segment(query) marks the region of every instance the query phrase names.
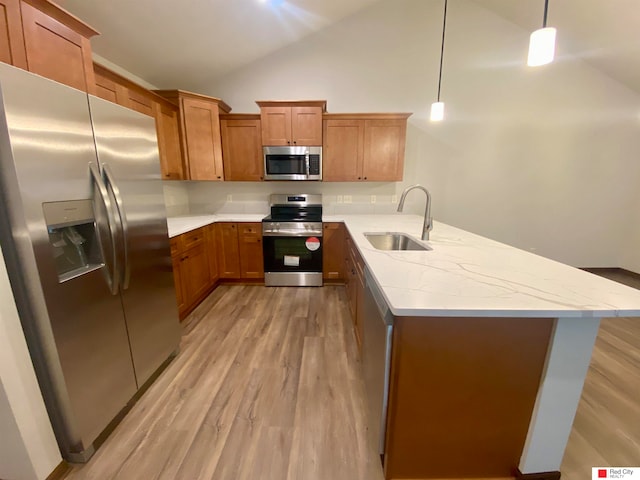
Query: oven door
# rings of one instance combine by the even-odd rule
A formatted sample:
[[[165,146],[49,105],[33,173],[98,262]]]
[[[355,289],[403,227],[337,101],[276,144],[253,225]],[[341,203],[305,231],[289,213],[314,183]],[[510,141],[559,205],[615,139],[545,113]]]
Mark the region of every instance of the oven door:
[[[263,249],[266,286],[322,286],[322,236],[293,236],[264,234],[263,239]]]

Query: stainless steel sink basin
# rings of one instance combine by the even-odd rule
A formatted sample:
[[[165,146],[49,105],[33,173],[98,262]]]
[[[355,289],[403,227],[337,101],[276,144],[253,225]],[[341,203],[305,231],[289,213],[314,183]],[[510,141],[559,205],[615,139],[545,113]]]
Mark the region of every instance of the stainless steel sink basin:
[[[411,237],[403,233],[395,232],[370,232],[364,234],[373,247],[380,250],[403,251],[410,250],[414,251],[425,250],[432,250],[431,248],[415,240]]]

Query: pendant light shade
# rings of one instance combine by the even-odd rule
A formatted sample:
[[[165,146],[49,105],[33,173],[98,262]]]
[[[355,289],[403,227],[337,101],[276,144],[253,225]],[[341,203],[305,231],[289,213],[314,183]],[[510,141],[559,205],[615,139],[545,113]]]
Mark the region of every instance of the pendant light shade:
[[[545,0],[545,4],[543,22],[543,28],[537,30],[532,33],[530,37],[527,66],[538,66],[547,64],[552,62],[555,55],[556,29],[552,27],[547,27],[548,0]]]
[[[444,103],[442,102],[435,102],[431,105],[430,120],[434,122],[437,121],[442,121],[444,118]]]
[[[529,47],[528,58],[527,62],[528,66],[538,66],[550,63],[554,60],[555,51],[556,29],[552,27],[547,27],[536,30],[531,34]]]
[[[447,4],[447,0],[444,0],[443,28],[442,33],[442,37],[441,50],[439,72],[438,84],[437,101],[431,105],[430,119],[432,122],[441,121],[444,119],[444,103],[440,101],[441,84],[442,76],[443,62],[444,46],[446,26]]]

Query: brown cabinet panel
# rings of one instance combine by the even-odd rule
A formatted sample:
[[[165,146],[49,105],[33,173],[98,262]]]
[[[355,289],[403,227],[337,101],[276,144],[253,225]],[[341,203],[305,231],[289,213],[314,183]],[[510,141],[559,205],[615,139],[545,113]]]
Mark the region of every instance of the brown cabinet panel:
[[[240,267],[241,278],[264,278],[264,271],[261,223],[238,223],[239,235],[239,245]]]
[[[179,113],[177,107],[156,103],[155,112],[159,151],[162,174],[164,179],[179,180],[184,179],[184,174],[180,144],[179,129]]]
[[[404,159],[406,135],[406,125],[409,114],[332,114],[324,116],[323,127],[324,133],[323,156],[323,180],[328,181],[400,181],[403,177]]]
[[[291,140],[294,145],[311,146],[318,146],[322,145],[322,108],[317,106],[297,106],[291,108]]]
[[[190,180],[223,180],[223,169],[222,150],[220,134],[219,111],[216,103],[193,98],[183,98],[181,104],[184,138],[189,176]]]
[[[339,222],[323,223],[323,278],[326,280],[344,280],[345,258],[345,235],[344,224]]]
[[[28,70],[72,87],[95,94],[95,81],[89,39],[57,20],[28,4],[23,1],[21,9]]]
[[[324,135],[323,158],[323,181],[357,181],[362,180],[362,176],[364,145],[364,120],[325,120],[323,123]]]
[[[404,155],[406,136],[406,120],[365,120],[364,150],[363,179],[371,181],[401,181],[403,177]]]
[[[0,61],[20,68],[27,69],[27,61],[25,49],[20,6],[20,0],[0,0]]]
[[[291,107],[281,106],[261,107],[261,127],[262,145],[277,146],[285,146],[291,144]]]
[[[260,101],[256,102],[260,107],[261,130],[262,134],[262,146],[285,146],[289,145],[312,146],[322,146],[322,115],[326,107],[326,101]]]
[[[212,224],[204,227],[206,232],[206,247],[208,260],[209,274],[209,284],[214,285],[218,281],[219,277],[218,263],[217,254],[218,256],[217,248],[216,231],[215,224]]]
[[[111,102],[121,104],[126,97],[126,87],[103,75],[101,71],[94,69],[96,89],[96,96],[97,96]]]
[[[221,125],[222,147],[225,181],[259,181],[263,179],[264,172],[261,137],[261,123],[259,118],[252,119],[244,118],[231,118],[232,114],[221,119]]]
[[[240,278],[240,260],[237,225],[234,223],[216,223],[216,236],[218,256],[218,266],[220,278]]]
[[[189,249],[181,256],[182,268],[184,274],[184,279],[186,302],[188,305],[192,305],[200,299],[206,292],[210,286],[209,277],[209,266],[204,243],[198,243],[196,246]]]
[[[180,253],[172,257],[173,271],[175,288],[177,304],[180,318],[183,318],[183,315],[187,308],[185,301],[184,284],[184,277],[182,271],[182,263]]]
[[[127,90],[127,103],[125,106],[140,113],[150,116],[155,117],[155,103],[151,97],[151,94],[147,95],[142,94],[138,92],[131,90]]]

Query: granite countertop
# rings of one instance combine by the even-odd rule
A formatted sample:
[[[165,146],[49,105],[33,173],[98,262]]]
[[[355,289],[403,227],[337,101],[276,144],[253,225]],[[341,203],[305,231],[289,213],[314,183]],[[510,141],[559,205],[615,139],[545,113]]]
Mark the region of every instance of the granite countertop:
[[[584,317],[640,316],[640,291],[560,263],[436,221],[427,244],[433,249],[429,251],[383,251],[373,248],[363,234],[367,232],[404,232],[420,242],[423,219],[417,215],[394,214],[388,215],[343,215],[323,216],[324,221],[343,221],[391,310],[395,316],[536,317]],[[223,221],[258,222],[265,214],[218,214],[214,215],[168,218],[169,236],[174,236],[210,223]]]

